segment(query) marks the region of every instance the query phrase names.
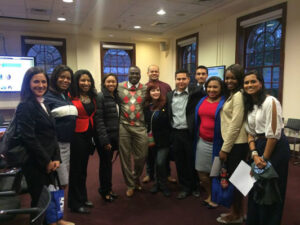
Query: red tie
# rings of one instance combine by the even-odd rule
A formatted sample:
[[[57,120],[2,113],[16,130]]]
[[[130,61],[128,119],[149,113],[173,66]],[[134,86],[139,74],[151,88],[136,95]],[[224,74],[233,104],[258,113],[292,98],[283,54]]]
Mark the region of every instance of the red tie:
[[[136,89],[135,85],[133,85],[130,89],[130,90],[135,91]]]

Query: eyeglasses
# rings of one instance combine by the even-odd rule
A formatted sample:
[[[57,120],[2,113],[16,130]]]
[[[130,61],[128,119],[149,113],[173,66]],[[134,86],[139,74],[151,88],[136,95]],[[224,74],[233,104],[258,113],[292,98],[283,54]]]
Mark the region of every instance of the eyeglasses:
[[[196,73],[196,75],[204,75],[208,74],[204,72],[202,73]]]

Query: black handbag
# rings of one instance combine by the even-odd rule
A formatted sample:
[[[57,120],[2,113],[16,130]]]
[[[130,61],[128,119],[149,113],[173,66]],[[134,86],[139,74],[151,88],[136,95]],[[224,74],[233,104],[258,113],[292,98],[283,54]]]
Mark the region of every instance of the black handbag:
[[[5,162],[5,166],[6,168],[17,167],[21,167],[28,159],[28,154],[26,149],[22,142],[18,132],[17,131],[17,124],[15,115],[14,115],[12,120],[4,135],[0,144],[0,151],[1,157]]]

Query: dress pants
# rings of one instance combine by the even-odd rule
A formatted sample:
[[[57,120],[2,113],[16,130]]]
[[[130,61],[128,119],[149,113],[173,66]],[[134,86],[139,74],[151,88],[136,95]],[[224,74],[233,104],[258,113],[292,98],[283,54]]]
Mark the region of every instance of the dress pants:
[[[40,197],[40,195],[44,186],[49,186],[50,182],[50,176],[53,174],[47,174],[46,171],[46,167],[42,172],[42,169],[36,166],[31,165],[27,164],[22,167],[22,171],[25,177],[27,184],[29,194],[30,192],[31,200],[31,207],[37,207],[37,204]]]
[[[87,197],[86,181],[87,175],[87,169],[89,156],[93,150],[92,143],[92,138],[86,133],[74,133],[71,144],[70,165],[69,185],[68,198],[68,207],[71,209],[78,209],[79,207],[83,207],[88,198]]]
[[[196,173],[194,167],[195,164],[193,148],[193,140],[187,129],[173,129],[172,132],[172,141],[175,160],[177,172],[179,183],[181,187],[181,191],[189,192],[189,193],[197,189],[196,180]]]
[[[99,178],[100,184],[99,193],[103,196],[107,195],[112,189],[112,160],[114,151],[112,150],[107,150],[102,147],[98,147],[98,152],[100,159],[99,174]]]
[[[123,124],[120,124],[119,135],[119,151],[121,163],[122,170],[126,185],[130,189],[134,189],[139,182],[139,179],[142,173],[145,161],[147,155],[148,145],[148,141],[147,132],[145,127],[140,127]],[[134,168],[132,168],[131,160],[131,156],[133,156]]]

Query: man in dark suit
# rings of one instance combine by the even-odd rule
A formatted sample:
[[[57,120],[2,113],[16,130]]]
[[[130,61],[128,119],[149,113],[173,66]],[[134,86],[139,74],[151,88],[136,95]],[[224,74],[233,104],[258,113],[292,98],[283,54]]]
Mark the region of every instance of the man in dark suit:
[[[204,89],[204,85],[206,81],[206,80],[208,77],[208,71],[207,67],[206,67],[202,65],[201,65],[197,67],[195,75],[195,80],[197,81],[196,85],[201,88]]]
[[[194,154],[193,150],[195,107],[198,102],[205,94],[203,90],[195,87],[196,86],[189,86],[190,79],[188,71],[184,70],[180,70],[175,73],[175,79],[176,89],[167,94],[167,99],[169,116],[172,127],[172,142],[175,158],[177,173],[181,190],[177,196],[178,199],[183,199],[193,193],[196,197],[197,182],[195,170]]]

